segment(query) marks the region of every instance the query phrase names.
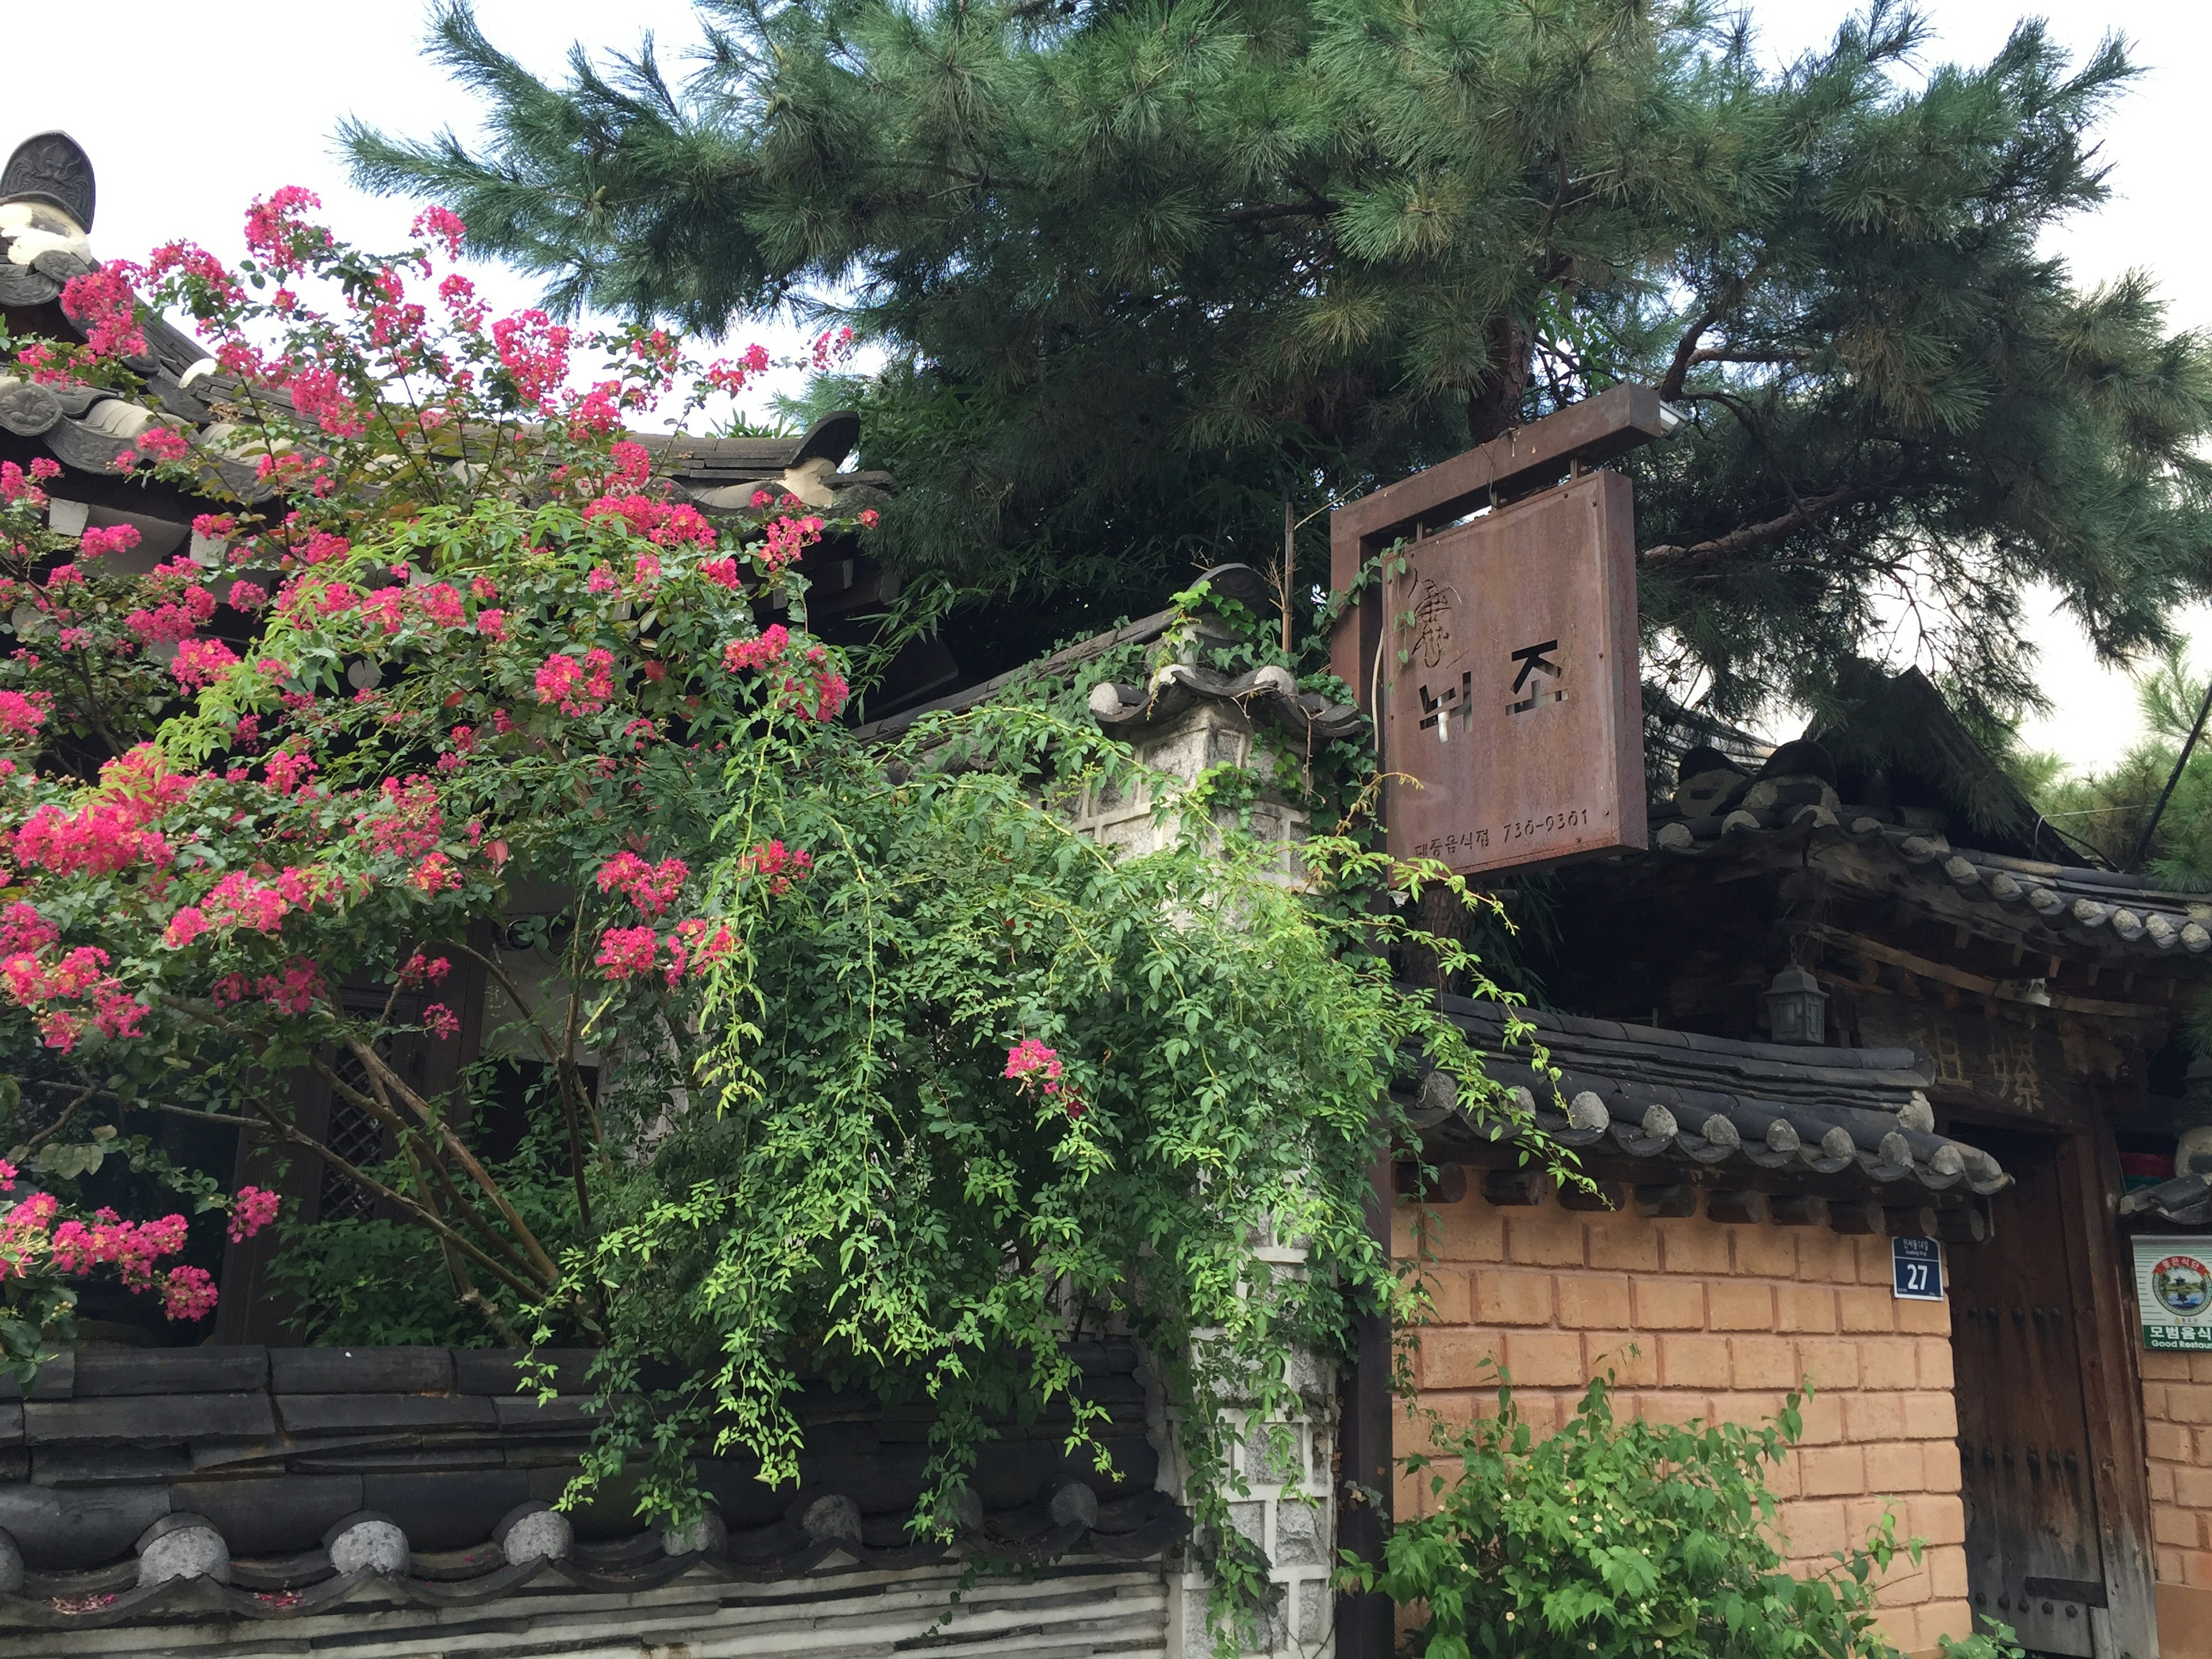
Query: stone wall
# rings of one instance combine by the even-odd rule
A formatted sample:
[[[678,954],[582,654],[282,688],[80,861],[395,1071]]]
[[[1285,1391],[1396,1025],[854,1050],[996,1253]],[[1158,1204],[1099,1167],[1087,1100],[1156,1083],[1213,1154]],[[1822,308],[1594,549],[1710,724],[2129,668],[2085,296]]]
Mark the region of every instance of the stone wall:
[[[1414,1207],[1400,1206],[1395,1244],[1401,1259],[1427,1255],[1435,1322],[1419,1336],[1416,1372],[1422,1403],[1458,1420],[1495,1406],[1492,1359],[1510,1369],[1522,1410],[1539,1433],[1559,1422],[1595,1371],[1615,1370],[1621,1415],[1754,1423],[1772,1414],[1801,1377],[1814,1382],[1802,1444],[1773,1475],[1788,1556],[1808,1572],[1893,1511],[1900,1536],[1919,1535],[1929,1546],[1920,1566],[1901,1558],[1879,1591],[1887,1637],[1908,1652],[1936,1650],[1940,1635],[1966,1636],[1970,1626],[1948,1304],[1893,1300],[1887,1240],[1841,1236],[1824,1226],[1724,1225],[1702,1217],[1657,1220],[1628,1213],[1566,1211],[1551,1200],[1530,1207],[1495,1206],[1473,1191],[1457,1204],[1436,1207],[1424,1251],[1413,1239]],[[1401,1480],[1397,1512],[1414,1515],[1432,1500],[1425,1488]],[[1415,1450],[1425,1431],[1401,1420],[1399,1453]]]
[[[2141,1355],[2162,1659],[2212,1659],[2212,1353],[2146,1352]]]

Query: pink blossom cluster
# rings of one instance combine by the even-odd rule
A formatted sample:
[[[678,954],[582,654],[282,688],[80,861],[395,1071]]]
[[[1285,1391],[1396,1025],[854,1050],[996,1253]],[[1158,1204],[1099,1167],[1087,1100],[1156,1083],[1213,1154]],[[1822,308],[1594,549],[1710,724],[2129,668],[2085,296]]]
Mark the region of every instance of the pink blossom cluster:
[[[84,531],[80,538],[81,556],[88,557],[129,551],[138,545],[142,538],[137,529],[126,524],[110,526],[92,526]]]
[[[788,891],[793,883],[805,879],[811,874],[813,862],[811,854],[803,849],[790,848],[779,838],[752,848],[738,860],[738,871],[743,875],[759,878],[766,882],[771,895],[781,896]]]
[[[425,775],[416,774],[402,780],[386,779],[380,787],[381,811],[362,821],[373,849],[379,854],[416,861],[434,850],[446,826],[435,782]]]
[[[20,502],[33,509],[46,505],[47,498],[39,484],[58,476],[62,470],[58,463],[43,455],[30,461],[28,474],[14,461],[0,462],[0,503],[12,504]]]
[[[354,392],[337,372],[326,365],[311,364],[280,368],[270,377],[288,391],[296,412],[316,421],[322,432],[335,437],[356,437],[366,430],[368,404]]]
[[[277,1193],[252,1185],[241,1186],[234,1195],[227,1234],[232,1243],[241,1243],[251,1238],[276,1218],[281,1205]]]
[[[635,853],[625,851],[616,855],[601,867],[594,878],[601,893],[620,892],[628,897],[641,915],[657,917],[666,912],[689,877],[689,867],[682,860],[671,857],[652,865]]]
[[[134,441],[135,447],[119,452],[112,465],[118,471],[129,472],[143,463],[157,465],[184,460],[191,450],[187,441],[177,429],[158,422],[149,425]]]
[[[775,682],[775,706],[796,713],[802,719],[826,722],[841,713],[849,696],[849,686],[822,645],[807,647],[794,671],[784,672]],[[786,660],[791,638],[781,624],[775,624],[750,641],[726,642],[722,653],[723,667],[732,672],[769,669]]]
[[[491,333],[496,356],[514,382],[521,402],[550,414],[551,395],[568,374],[571,331],[553,323],[544,311],[531,309],[493,323]]]
[[[811,515],[798,520],[783,515],[765,526],[765,542],[754,556],[767,572],[773,574],[784,569],[799,558],[805,549],[820,540],[824,522],[818,517]]]
[[[1006,1066],[1001,1075],[1025,1091],[1036,1085],[1046,1097],[1062,1097],[1061,1103],[1070,1120],[1081,1116],[1085,1107],[1072,1090],[1063,1087],[1063,1063],[1056,1051],[1034,1037],[1024,1037],[1008,1049]]]
[[[207,317],[220,308],[243,303],[246,292],[219,257],[189,241],[177,240],[157,246],[149,256],[146,276],[155,282],[178,273],[185,278],[187,299],[198,316]]]
[[[727,642],[724,647],[722,659],[724,667],[732,672],[745,670],[763,670],[780,659],[789,644],[788,630],[782,624],[772,624],[750,641]]]
[[[757,343],[750,346],[736,361],[719,360],[707,367],[702,375],[702,383],[713,391],[734,395],[741,392],[753,377],[767,371],[772,363],[766,347]]]
[[[245,240],[249,249],[277,276],[289,276],[302,270],[307,261],[331,247],[330,233],[305,221],[304,210],[322,206],[318,195],[301,186],[285,186],[251,204],[246,216]]]
[[[450,1040],[458,1035],[460,1029],[459,1018],[447,1006],[441,1003],[433,1003],[422,1011],[422,1022],[426,1030],[441,1040]]]
[[[111,1207],[96,1211],[89,1221],[64,1219],[54,1228],[49,1245],[50,1260],[55,1270],[70,1276],[82,1276],[100,1267],[114,1267],[125,1287],[142,1291],[152,1285],[155,1258],[179,1251],[186,1242],[188,1225],[185,1217],[177,1213],[144,1223],[126,1222]]]
[[[434,896],[440,893],[459,887],[462,883],[461,873],[444,852],[433,852],[425,857],[410,874],[409,882],[426,896]]]
[[[399,969],[398,977],[402,987],[412,989],[442,981],[451,969],[450,959],[441,957],[434,959],[427,958],[416,950]]]
[[[810,356],[812,368],[820,371],[850,358],[857,344],[855,331],[848,325],[835,331],[824,331],[812,341]]]
[[[222,933],[241,928],[266,933],[278,932],[286,915],[308,908],[331,891],[333,884],[325,875],[289,866],[265,879],[239,870],[224,875],[198,903],[182,906],[173,914],[164,933],[165,944],[181,949],[209,932]]]
[[[78,946],[55,959],[47,959],[34,947],[0,957],[0,986],[14,1001],[32,1012],[45,1045],[64,1053],[71,1052],[86,1030],[86,1009],[55,1006],[54,1003],[89,1001],[92,1026],[109,1038],[138,1036],[149,1009],[125,992],[118,981],[107,973],[108,954],[94,946]]]
[[[558,705],[562,714],[572,718],[599,711],[614,695],[612,653],[602,647],[594,647],[580,658],[563,653],[550,653],[537,672],[534,683],[538,702]]]
[[[57,924],[42,915],[30,901],[18,900],[0,910],[0,957],[23,953],[35,953],[58,941],[61,933]]]
[[[210,637],[185,640],[179,644],[168,668],[173,677],[185,689],[198,690],[224,678],[240,660],[228,645],[219,639]]]
[[[33,738],[49,716],[52,707],[52,695],[37,690],[25,693],[0,688],[0,732],[21,739]]]
[[[466,233],[466,228],[461,217],[450,209],[441,205],[433,204],[419,213],[410,226],[410,234],[436,240],[443,243],[448,258],[458,258]]]
[[[58,1200],[52,1194],[38,1194],[18,1202],[0,1217],[0,1278],[23,1277],[46,1270],[80,1278],[104,1267],[113,1267],[125,1286],[139,1292],[157,1289],[169,1319],[202,1319],[216,1305],[216,1291],[206,1270],[181,1265],[158,1275],[157,1259],[184,1249],[189,1225],[179,1213],[138,1224],[125,1221],[112,1209],[100,1209],[88,1221],[63,1218]]]
[[[161,1285],[161,1296],[165,1316],[172,1321],[196,1322],[204,1318],[217,1305],[218,1291],[211,1275],[204,1268],[185,1264],[171,1269]]]
[[[326,997],[326,988],[319,966],[306,957],[293,958],[279,973],[252,979],[243,974],[226,975],[211,987],[211,999],[218,1007],[233,1006],[255,995],[283,1012],[303,1015],[317,1000]]]
[[[588,520],[621,519],[633,532],[665,548],[688,544],[703,548],[714,546],[717,535],[711,523],[690,503],[667,503],[640,492],[602,495],[586,504],[583,516]]]
[[[599,949],[593,961],[606,979],[618,982],[653,972],[658,964],[665,984],[672,989],[689,975],[696,977],[728,957],[737,948],[738,938],[726,924],[703,918],[684,920],[664,937],[649,926],[608,928],[601,936]]]
[[[38,807],[16,832],[13,844],[17,860],[60,876],[82,872],[97,875],[113,874],[142,860],[162,869],[173,862],[173,853],[158,830],[147,827],[157,813],[148,810],[146,803],[126,797],[97,796],[72,814],[51,803]]]
[[[132,288],[131,277],[142,274],[126,261],[110,261],[97,270],[73,276],[64,286],[60,301],[64,313],[84,329],[87,347],[95,358],[106,359],[143,355],[149,348],[138,319],[138,299]]]
[[[113,874],[142,860],[164,870],[173,860],[172,850],[159,831],[148,827],[191,788],[198,779],[167,772],[160,755],[151,745],[142,745],[124,757],[103,764],[100,782],[91,798],[74,813],[50,802],[33,811],[13,836],[12,848],[17,861],[58,874]]]

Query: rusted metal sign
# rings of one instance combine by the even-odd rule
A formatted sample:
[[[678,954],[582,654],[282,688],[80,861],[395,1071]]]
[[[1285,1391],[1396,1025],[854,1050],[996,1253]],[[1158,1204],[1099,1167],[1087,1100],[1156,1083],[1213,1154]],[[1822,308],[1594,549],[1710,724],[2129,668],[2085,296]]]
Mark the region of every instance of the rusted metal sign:
[[[1431,857],[1466,875],[1644,847],[1646,826],[1631,484],[1624,476],[1601,471],[1413,544],[1385,578],[1381,671],[1389,850],[1398,857]]]

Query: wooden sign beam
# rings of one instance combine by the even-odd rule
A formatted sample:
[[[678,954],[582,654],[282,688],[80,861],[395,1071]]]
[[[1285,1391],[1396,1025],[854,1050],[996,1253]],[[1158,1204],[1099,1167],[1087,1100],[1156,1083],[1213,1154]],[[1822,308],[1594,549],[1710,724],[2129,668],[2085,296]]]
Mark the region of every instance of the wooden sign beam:
[[[1401,537],[1413,541],[1455,522],[1477,509],[1551,486],[1577,467],[1595,466],[1671,433],[1680,421],[1651,387],[1622,384],[1337,508],[1331,516],[1331,587],[1339,592],[1350,589],[1365,560]],[[1381,618],[1381,603],[1372,595],[1341,618],[1332,647],[1332,666],[1365,704]]]

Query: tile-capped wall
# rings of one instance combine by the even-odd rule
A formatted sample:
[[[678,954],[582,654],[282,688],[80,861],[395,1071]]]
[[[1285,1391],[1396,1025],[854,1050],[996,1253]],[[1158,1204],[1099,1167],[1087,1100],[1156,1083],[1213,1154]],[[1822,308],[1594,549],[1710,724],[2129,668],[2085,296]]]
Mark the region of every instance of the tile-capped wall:
[[[1494,1206],[1474,1191],[1458,1203],[1432,1208],[1426,1239],[1416,1243],[1414,1206],[1399,1206],[1395,1248],[1401,1259],[1425,1256],[1435,1317],[1419,1336],[1416,1372],[1422,1404],[1455,1419],[1495,1408],[1495,1361],[1510,1370],[1522,1413],[1539,1433],[1559,1425],[1593,1374],[1615,1371],[1618,1411],[1653,1419],[1756,1422],[1772,1414],[1801,1378],[1814,1383],[1801,1445],[1771,1476],[1792,1565],[1810,1572],[1892,1510],[1900,1537],[1919,1535],[1929,1546],[1918,1567],[1902,1557],[1878,1592],[1887,1638],[1907,1652],[1935,1650],[1939,1637],[1970,1632],[1948,1304],[1895,1300],[1887,1239],[1844,1237],[1824,1226],[1726,1225],[1702,1217],[1655,1220],[1632,1213],[1567,1211],[1551,1200],[1530,1207]],[[1401,1516],[1433,1504],[1426,1486],[1403,1481],[1396,1498]],[[1401,1419],[1399,1453],[1419,1449],[1425,1429]]]

